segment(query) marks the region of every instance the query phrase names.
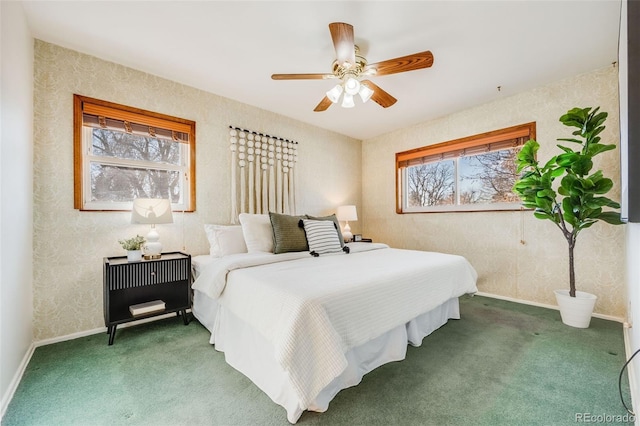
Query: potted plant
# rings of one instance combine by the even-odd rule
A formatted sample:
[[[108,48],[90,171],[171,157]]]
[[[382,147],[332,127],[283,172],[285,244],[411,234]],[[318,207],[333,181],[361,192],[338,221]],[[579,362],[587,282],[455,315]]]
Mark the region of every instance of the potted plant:
[[[140,261],[142,258],[142,247],[145,242],[144,236],[136,235],[135,237],[123,240],[119,240],[119,242],[124,249],[127,250],[127,257],[129,262]]]
[[[613,181],[605,177],[601,170],[592,173],[593,158],[601,153],[615,149],[615,144],[603,144],[599,135],[605,129],[604,122],[609,114],[590,108],[572,108],[559,119],[564,125],[577,128],[572,134],[575,138],[563,138],[557,139],[577,145],[576,149],[561,145],[556,145],[564,152],[551,158],[542,166],[537,160],[536,155],[540,145],[536,140],[529,140],[517,155],[516,162],[518,173],[523,173],[514,185],[513,190],[521,198],[523,206],[534,210],[535,217],[552,221],[562,233],[568,243],[569,265],[569,290],[559,290],[555,291],[563,323],[580,328],[588,328],[597,296],[584,292],[576,291],[574,261],[574,250],[577,238],[580,232],[601,221],[616,225],[621,224],[620,213],[612,210],[620,208],[618,203],[604,196],[613,188]],[[559,179],[559,184],[554,185],[555,179]]]

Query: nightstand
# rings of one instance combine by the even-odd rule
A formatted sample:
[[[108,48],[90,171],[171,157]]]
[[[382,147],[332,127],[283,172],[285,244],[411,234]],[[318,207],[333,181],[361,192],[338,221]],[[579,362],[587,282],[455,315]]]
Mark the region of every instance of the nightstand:
[[[168,313],[176,312],[177,317],[182,315],[185,326],[189,323],[186,310],[191,308],[191,292],[190,288],[191,274],[191,255],[180,252],[162,253],[161,259],[145,260],[134,262],[128,262],[126,256],[116,257],[105,257],[103,265],[104,307],[104,317],[109,337],[109,345],[113,344],[117,325]],[[130,310],[131,306],[153,301],[164,301],[164,308],[133,316]]]

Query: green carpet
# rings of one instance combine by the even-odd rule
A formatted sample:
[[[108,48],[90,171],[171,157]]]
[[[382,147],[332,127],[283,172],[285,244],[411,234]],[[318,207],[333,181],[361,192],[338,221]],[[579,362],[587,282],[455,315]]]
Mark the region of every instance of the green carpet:
[[[578,413],[594,416],[624,416],[626,412],[618,396],[618,375],[625,361],[622,325],[617,323],[593,318],[589,329],[575,329],[562,324],[557,311],[477,296],[461,298],[461,320],[453,320],[426,338],[420,348],[409,347],[406,360],[385,365],[366,375],[358,386],[341,391],[331,403],[326,413],[305,412],[297,424],[305,425],[575,425]],[[195,320],[185,327],[178,317],[118,330],[113,347],[107,346],[107,334],[100,334],[37,348],[2,421],[6,425],[288,425],[285,410],[274,403],[245,377],[226,364],[222,355],[208,343],[209,333]],[[630,401],[628,384],[625,376],[623,393],[628,406]]]

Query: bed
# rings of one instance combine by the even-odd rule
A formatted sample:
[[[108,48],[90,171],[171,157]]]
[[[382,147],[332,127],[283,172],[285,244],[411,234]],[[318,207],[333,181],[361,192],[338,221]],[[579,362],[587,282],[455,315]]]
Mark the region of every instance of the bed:
[[[457,255],[392,248],[381,243],[353,243],[319,255],[309,246],[307,250],[278,252],[276,238],[271,234],[276,249],[265,247],[256,251],[250,232],[242,232],[247,249],[239,243],[234,249],[220,252],[221,246],[227,245],[219,234],[209,256],[193,256],[195,276],[193,314],[211,333],[210,342],[218,350],[224,352],[227,363],[248,377],[276,403],[285,408],[289,423],[296,423],[305,410],[322,412],[327,410],[330,402],[341,389],[357,385],[365,374],[383,364],[404,359],[408,343],[419,347],[423,338],[452,319],[460,319],[458,297],[476,292],[477,273],[465,258]],[[227,231],[239,233],[238,227],[218,227]],[[263,227],[263,244],[267,234]]]

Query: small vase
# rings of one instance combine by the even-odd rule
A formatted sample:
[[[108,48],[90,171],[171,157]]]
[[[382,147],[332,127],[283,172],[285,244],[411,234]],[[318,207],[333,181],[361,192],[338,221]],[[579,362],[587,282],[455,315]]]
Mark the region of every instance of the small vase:
[[[127,258],[128,262],[138,262],[142,260],[142,250],[128,250],[127,253]]]

